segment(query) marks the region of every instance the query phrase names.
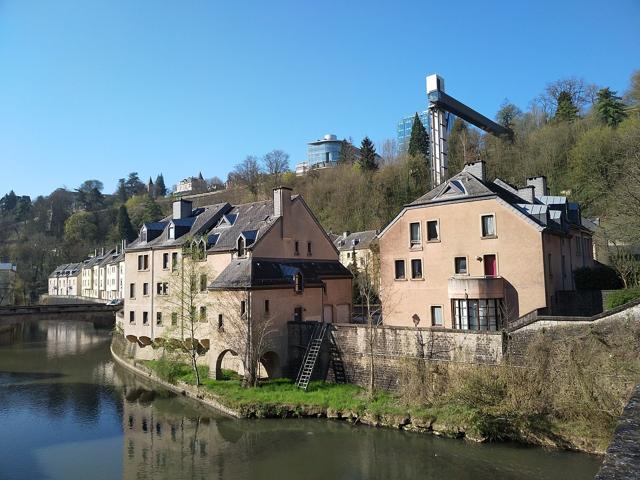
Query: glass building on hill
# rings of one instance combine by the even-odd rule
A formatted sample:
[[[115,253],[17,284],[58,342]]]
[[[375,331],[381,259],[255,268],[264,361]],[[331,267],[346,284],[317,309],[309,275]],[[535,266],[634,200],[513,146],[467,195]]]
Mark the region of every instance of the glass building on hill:
[[[397,145],[399,154],[407,151],[409,144],[415,114],[413,114],[400,120],[397,125]],[[417,113],[423,125],[428,133],[429,129],[428,112],[427,110]]]

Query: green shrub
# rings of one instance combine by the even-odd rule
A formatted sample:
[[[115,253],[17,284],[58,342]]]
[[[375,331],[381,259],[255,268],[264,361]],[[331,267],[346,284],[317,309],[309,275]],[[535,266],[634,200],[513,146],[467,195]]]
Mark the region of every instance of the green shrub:
[[[611,293],[606,297],[605,306],[606,309],[612,309],[634,300],[640,299],[640,287],[635,287],[616,291]]]
[[[182,363],[172,361],[165,358],[160,359],[147,362],[147,364],[159,377],[168,382],[174,384],[182,377],[190,372],[189,366]]]

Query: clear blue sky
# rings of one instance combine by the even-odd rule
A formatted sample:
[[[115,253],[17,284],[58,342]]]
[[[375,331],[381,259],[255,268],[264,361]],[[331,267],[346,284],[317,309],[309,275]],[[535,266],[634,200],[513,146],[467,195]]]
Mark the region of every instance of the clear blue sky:
[[[640,67],[640,4],[637,0],[583,1],[388,1],[251,1],[237,2],[133,0],[0,0],[0,195],[14,188],[17,194],[47,194],[58,186],[77,187],[84,179],[102,179],[106,192],[114,191],[117,179],[137,170],[144,181],[162,171],[168,186],[191,174],[222,177],[248,154],[260,155],[277,147],[290,153],[292,165],[306,157],[306,142],[330,132],[359,141],[366,134],[378,143],[394,136],[397,119],[426,107],[424,77],[435,71],[445,78],[448,92],[491,117],[506,97],[523,108],[552,80],[573,75],[620,91],[626,89],[631,72]]]

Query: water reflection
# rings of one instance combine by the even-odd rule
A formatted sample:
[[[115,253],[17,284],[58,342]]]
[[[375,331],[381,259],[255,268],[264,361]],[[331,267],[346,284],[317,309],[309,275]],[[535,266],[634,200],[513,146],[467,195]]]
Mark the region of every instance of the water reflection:
[[[91,324],[63,322],[18,325],[10,332],[0,332],[0,338],[12,338],[0,350],[0,449],[0,479],[61,478],[122,478],[315,479],[340,479],[443,478],[474,479],[593,478],[600,459],[584,455],[504,445],[479,445],[390,430],[376,429],[320,420],[237,420],[220,415],[189,400],[154,388],[152,384],[115,365],[108,350],[109,332],[94,330]]]

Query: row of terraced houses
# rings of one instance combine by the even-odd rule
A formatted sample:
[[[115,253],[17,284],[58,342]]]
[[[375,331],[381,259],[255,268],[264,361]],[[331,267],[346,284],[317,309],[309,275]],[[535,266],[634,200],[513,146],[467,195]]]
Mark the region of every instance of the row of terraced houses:
[[[172,290],[183,266],[185,246],[198,249],[204,273],[199,275],[199,294],[195,300],[202,321],[195,335],[209,354],[211,372],[220,371],[221,359],[230,348],[224,333],[239,319],[248,324],[269,321],[276,337],[267,368],[275,375],[287,359],[287,323],[291,321],[351,322],[353,270],[365,267],[376,257],[383,324],[393,326],[495,331],[502,328],[506,322],[540,308],[552,314],[565,293],[575,291],[574,270],[593,266],[593,224],[581,215],[580,206],[561,196],[550,196],[544,177],[529,178],[522,188],[487,178],[484,161],[475,163],[403,208],[383,230],[335,235],[327,234],[303,199],[284,187],[275,189],[271,200],[238,205],[225,203],[194,208],[187,199],[174,202],[172,216],[142,226],[138,238],[124,249],[95,255],[81,264],[61,266],[52,275],[49,288],[52,295],[77,295],[103,299],[124,298],[121,326],[129,340],[143,346],[184,333]]]

